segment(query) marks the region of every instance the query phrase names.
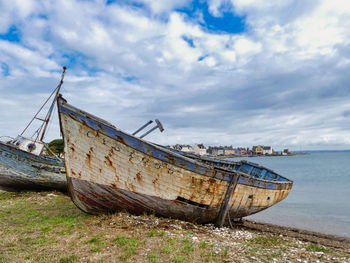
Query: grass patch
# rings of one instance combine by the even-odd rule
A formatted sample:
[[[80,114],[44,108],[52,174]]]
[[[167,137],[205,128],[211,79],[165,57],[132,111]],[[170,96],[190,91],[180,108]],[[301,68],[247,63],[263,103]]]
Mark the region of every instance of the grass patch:
[[[98,252],[99,252],[103,249],[100,247],[94,247],[90,249],[90,252],[95,252],[93,253]]]
[[[259,236],[253,239],[249,242],[246,242],[250,244],[249,245],[253,244],[260,245],[264,248],[268,248],[272,246],[280,245],[280,244],[284,243],[283,239],[277,236],[269,237],[263,236]]]
[[[157,230],[152,230],[150,231],[148,236],[150,237],[154,237],[158,232]]]
[[[134,238],[130,238],[123,236],[117,236],[114,240],[115,243],[119,246],[124,247],[124,249],[121,256],[119,257],[122,259],[127,259],[131,257],[132,255],[136,253],[139,247],[140,242],[137,238],[133,237]]]
[[[269,255],[268,254],[268,259],[270,260],[274,260],[273,259],[281,256],[281,253],[279,252],[275,252],[273,253]]]
[[[286,251],[288,251],[288,247],[284,246],[280,246],[281,250]]]
[[[317,244],[310,244],[310,245],[306,247],[306,249],[307,251],[316,252],[331,253],[332,251],[331,249],[321,246],[320,246]]]
[[[169,245],[172,246],[173,246],[177,243],[176,242],[173,238],[168,238],[168,240],[167,240]]]
[[[71,255],[68,257],[61,258],[59,261],[59,263],[72,263],[76,261],[78,259],[76,255],[72,254],[74,255]]]
[[[222,252],[222,256],[225,257],[228,255],[229,249],[227,246],[225,249],[224,247],[224,250]]]
[[[159,262],[160,258],[156,255],[153,253],[149,253],[147,256],[148,261],[152,263],[154,263]]]
[[[207,248],[208,247],[208,243],[206,241],[202,241],[200,245],[202,249],[203,248]]]
[[[66,257],[62,257],[62,253],[52,252],[52,247],[56,247],[56,252],[61,250],[57,248],[64,246],[65,241],[62,237],[62,234],[69,235],[77,233],[76,223],[80,222],[85,225],[94,218],[79,211],[71,201],[69,197],[59,193],[55,193],[54,197],[48,196],[49,192],[28,192],[10,193],[0,191],[0,233],[3,237],[0,241],[0,247],[4,246],[7,244],[12,244],[10,248],[0,253],[0,262],[26,261],[35,262],[72,262],[76,260],[76,254]]]
[[[99,238],[93,237],[95,238],[91,238],[91,239],[82,243],[86,244],[96,244],[100,242]]]
[[[188,239],[184,239],[183,241],[183,245],[182,252],[188,253],[194,250],[192,241]]]
[[[127,238],[124,236],[117,236],[114,240],[114,242],[120,246],[123,246],[127,244],[128,242]]]
[[[174,259],[174,263],[181,263],[186,261],[186,257],[182,256],[176,256]]]
[[[170,246],[166,246],[161,249],[161,253],[163,253],[167,254],[171,252],[171,250]]]
[[[190,235],[194,234],[194,232],[190,230],[180,230],[180,232],[186,234]]]

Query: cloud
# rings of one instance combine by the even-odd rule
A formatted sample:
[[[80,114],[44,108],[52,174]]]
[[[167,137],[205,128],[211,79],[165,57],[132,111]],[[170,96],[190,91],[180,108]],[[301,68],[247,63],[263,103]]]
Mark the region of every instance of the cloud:
[[[277,148],[306,146],[324,148],[349,148],[349,88],[350,48],[349,43],[350,5],[345,1],[297,1],[287,0],[272,4],[268,1],[212,0],[204,4],[200,1],[133,1],[58,1],[26,1],[0,2],[4,14],[0,19],[0,114],[0,135],[16,135],[58,83],[61,65],[68,65],[68,70],[62,92],[69,102],[109,121],[131,133],[150,119],[160,118],[166,129],[164,134],[154,133],[148,139],[166,144],[203,142],[207,144],[250,146],[254,144],[270,144]],[[223,26],[224,22],[232,18],[241,30],[235,31]],[[50,130],[54,133],[50,138],[58,136],[57,119]],[[9,38],[12,29],[16,34],[17,40]]]

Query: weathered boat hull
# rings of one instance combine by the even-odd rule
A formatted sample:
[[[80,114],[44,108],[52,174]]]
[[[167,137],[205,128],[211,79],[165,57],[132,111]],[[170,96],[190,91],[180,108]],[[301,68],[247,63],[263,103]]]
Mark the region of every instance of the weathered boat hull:
[[[217,218],[225,198],[228,200],[230,218],[240,218],[260,211],[284,199],[290,191],[293,182],[287,180],[274,182],[255,178],[238,171],[218,169],[174,153],[125,133],[100,119],[73,107],[60,98],[58,102],[60,123],[65,145],[65,161],[67,173],[68,189],[73,201],[79,208],[88,213],[111,212],[123,210],[138,214],[145,212],[190,221],[203,223],[214,222]],[[238,182],[234,187],[232,194],[227,197],[227,189],[235,176],[239,176]]]
[[[67,191],[67,187],[65,169],[62,162],[57,160],[45,157],[33,155],[33,154],[23,151],[5,143],[0,143],[0,189],[7,191],[36,190],[54,190]]]

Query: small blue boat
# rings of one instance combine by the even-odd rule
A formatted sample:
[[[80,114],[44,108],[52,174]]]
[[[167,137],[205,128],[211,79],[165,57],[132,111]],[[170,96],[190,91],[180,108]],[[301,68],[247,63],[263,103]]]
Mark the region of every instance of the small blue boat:
[[[64,164],[63,160],[51,152],[49,157],[50,148],[43,142],[46,130],[58,96],[63,80],[66,68],[64,67],[60,83],[55,89],[24,130],[17,138],[5,141],[0,141],[0,189],[8,191],[33,190],[57,190],[66,191],[67,185]],[[35,119],[43,122],[32,138],[24,137],[23,134]],[[47,114],[44,119],[39,118],[38,115],[44,106],[54,94],[54,98]]]
[[[22,150],[26,147],[36,147],[36,149],[43,148],[43,144],[21,136],[20,136],[15,139],[5,143],[0,141],[0,189],[7,191],[36,190],[55,190],[66,191],[66,180],[64,162],[60,159],[47,156],[34,151]]]

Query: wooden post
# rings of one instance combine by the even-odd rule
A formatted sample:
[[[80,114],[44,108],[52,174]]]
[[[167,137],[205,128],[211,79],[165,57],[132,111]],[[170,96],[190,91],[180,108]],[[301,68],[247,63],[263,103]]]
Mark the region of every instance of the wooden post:
[[[235,189],[239,179],[240,175],[237,173],[232,172],[232,177],[226,192],[225,197],[221,205],[220,209],[215,225],[218,227],[222,227],[225,221],[225,219],[227,215],[229,207],[229,204],[230,198],[232,194]]]

